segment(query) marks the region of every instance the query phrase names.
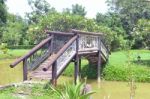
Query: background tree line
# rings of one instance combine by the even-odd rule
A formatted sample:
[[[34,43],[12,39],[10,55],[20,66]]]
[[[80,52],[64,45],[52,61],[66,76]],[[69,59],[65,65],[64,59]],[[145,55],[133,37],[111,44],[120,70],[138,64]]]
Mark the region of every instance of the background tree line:
[[[19,17],[21,16],[11,14],[7,12],[7,9],[5,4],[6,0],[0,0],[0,44],[5,43],[9,46],[27,45],[32,45],[36,44],[41,41],[41,39],[45,38],[46,35],[44,31],[46,29],[53,31],[68,31],[71,29],[77,29],[86,31],[101,32],[106,34],[105,38],[108,45],[110,45],[111,50],[120,50],[128,45],[132,45],[132,48],[136,49],[141,48],[150,48],[150,2],[149,2],[145,0],[107,0],[107,3],[109,7],[109,11],[108,12],[104,14],[100,13],[97,13],[96,17],[92,19],[89,19],[85,17],[87,12],[86,11],[85,7],[82,6],[78,4],[72,5],[72,9],[66,8],[64,8],[62,12],[57,12],[55,8],[50,5],[49,3],[44,0],[28,0],[28,2],[31,8],[32,8],[32,12],[28,13],[26,13],[26,17],[25,18]]]

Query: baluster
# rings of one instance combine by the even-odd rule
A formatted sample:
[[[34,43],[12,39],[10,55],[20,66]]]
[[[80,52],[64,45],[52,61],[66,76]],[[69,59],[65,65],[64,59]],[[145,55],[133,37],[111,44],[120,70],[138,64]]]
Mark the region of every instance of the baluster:
[[[23,62],[23,81],[27,80],[27,59],[24,59]]]

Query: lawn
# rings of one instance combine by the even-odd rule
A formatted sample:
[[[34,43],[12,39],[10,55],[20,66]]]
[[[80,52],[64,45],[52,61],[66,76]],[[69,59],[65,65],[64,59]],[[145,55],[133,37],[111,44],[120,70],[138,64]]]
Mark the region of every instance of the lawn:
[[[150,82],[150,51],[148,50],[132,50],[128,52],[123,51],[115,52],[114,52],[110,55],[109,62],[104,69],[103,74],[104,72],[104,78],[107,80],[112,80],[123,81],[127,81],[131,78],[128,78],[132,76],[135,81],[142,82]],[[139,62],[137,58],[137,57],[140,56],[141,58]]]
[[[0,52],[0,60],[5,59],[12,59],[17,58],[23,55],[29,51],[30,50],[24,49],[9,49],[7,52],[7,54],[2,54],[4,53]]]

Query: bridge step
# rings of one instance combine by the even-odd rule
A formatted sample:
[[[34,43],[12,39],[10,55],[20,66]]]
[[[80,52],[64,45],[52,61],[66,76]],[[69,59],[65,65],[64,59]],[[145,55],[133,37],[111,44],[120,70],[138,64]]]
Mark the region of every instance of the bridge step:
[[[42,79],[40,80],[45,79],[51,79],[52,71],[51,72],[52,68],[48,68],[50,69],[46,71],[47,72],[43,71],[43,66],[44,68],[47,64],[48,65],[49,62],[53,59],[54,55],[55,54],[52,55],[45,60],[40,66],[33,71],[30,71],[29,74],[29,78],[32,79]]]

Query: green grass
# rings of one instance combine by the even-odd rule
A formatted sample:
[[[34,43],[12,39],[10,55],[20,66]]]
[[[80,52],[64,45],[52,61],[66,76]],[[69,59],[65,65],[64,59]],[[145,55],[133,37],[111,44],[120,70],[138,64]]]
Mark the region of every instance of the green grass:
[[[148,50],[132,50],[128,53],[124,51],[114,52],[110,55],[109,62],[105,68],[104,69],[104,78],[107,80],[111,80],[124,81],[128,81],[132,75],[133,80],[134,79],[136,80],[134,81],[143,82],[150,82],[150,51]],[[128,63],[129,57],[126,55],[130,55],[130,65],[128,65]],[[142,60],[138,61],[137,56],[140,56]]]
[[[107,80],[124,81],[128,81],[132,73],[133,78],[137,81],[140,82],[150,82],[150,51],[148,50],[131,50],[130,53],[131,61],[130,59],[131,65],[129,66],[127,66],[128,56],[127,58],[128,53],[125,51],[112,52],[112,54],[110,56],[108,64],[105,67],[103,71],[102,77]],[[81,73],[82,77],[88,76],[86,77],[91,78],[96,78],[97,75],[96,74],[97,70],[96,70],[91,66],[88,65],[88,61],[86,59],[82,59],[82,71]],[[74,66],[72,62],[63,73],[66,76],[73,76],[74,74]],[[137,56],[139,56],[140,54],[141,60],[139,61],[137,60]]]
[[[0,60],[5,59],[12,59],[17,58],[23,55],[29,51],[30,50],[24,49],[9,49],[6,54],[2,54],[4,53],[0,52]]]

